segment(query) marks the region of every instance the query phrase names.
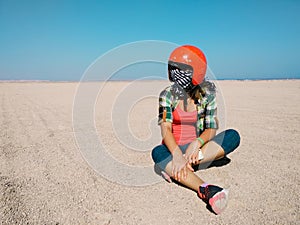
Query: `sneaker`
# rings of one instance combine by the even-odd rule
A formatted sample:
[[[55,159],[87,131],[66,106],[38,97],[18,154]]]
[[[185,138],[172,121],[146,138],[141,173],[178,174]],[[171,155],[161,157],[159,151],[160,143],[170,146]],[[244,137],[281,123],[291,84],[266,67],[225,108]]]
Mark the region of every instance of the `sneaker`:
[[[208,185],[204,187],[200,186],[198,192],[198,196],[211,207],[212,211],[216,214],[219,214],[226,208],[228,200],[228,191],[220,187],[213,185]]]

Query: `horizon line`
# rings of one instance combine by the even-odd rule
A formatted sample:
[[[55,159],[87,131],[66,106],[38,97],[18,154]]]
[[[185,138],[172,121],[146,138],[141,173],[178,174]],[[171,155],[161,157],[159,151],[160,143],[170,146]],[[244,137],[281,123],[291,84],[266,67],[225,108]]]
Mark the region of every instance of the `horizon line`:
[[[67,83],[67,82],[71,83],[76,82],[74,83],[81,82],[119,82],[138,81],[168,81],[168,79],[118,79],[104,80],[98,79],[100,80],[52,80],[40,79],[36,80],[26,79],[0,79],[0,83],[34,83],[45,83],[49,82],[54,83]],[[207,80],[216,81],[267,81],[286,80],[300,80],[300,78],[242,78],[238,79],[230,78],[222,78],[220,79],[209,79]]]

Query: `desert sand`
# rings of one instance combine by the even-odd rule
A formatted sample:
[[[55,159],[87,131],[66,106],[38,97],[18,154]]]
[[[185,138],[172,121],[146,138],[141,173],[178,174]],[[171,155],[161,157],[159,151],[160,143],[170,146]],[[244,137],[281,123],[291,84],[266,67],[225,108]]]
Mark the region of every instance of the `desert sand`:
[[[97,155],[92,156],[87,160],[87,156],[94,154],[88,148],[82,149],[81,142],[93,143],[89,136],[90,128],[82,126],[75,130],[74,125],[80,118],[80,113],[74,119],[74,109],[79,83],[57,82],[0,82],[0,224],[166,224],[299,224],[300,218],[299,166],[300,114],[300,80],[271,80],[267,81],[218,81],[219,94],[223,98],[220,105],[221,128],[219,132],[226,128],[236,128],[242,137],[240,147],[228,156],[231,160],[227,165],[198,170],[197,174],[206,181],[230,189],[229,202],[225,211],[220,215],[215,215],[206,209],[205,205],[194,192],[174,183],[168,183],[155,173],[151,156],[151,148],[160,143],[160,131],[157,125],[157,97],[163,87],[168,85],[168,81],[140,81],[136,85],[129,81],[100,83],[95,84],[102,88],[94,104],[92,99],[80,99],[86,102],[90,101],[95,105],[93,121],[104,150],[116,163],[98,161]],[[146,167],[154,173],[144,177],[137,172],[136,177],[132,172]],[[76,136],[76,132],[81,132],[81,139]],[[137,95],[136,99],[132,98],[132,93]]]

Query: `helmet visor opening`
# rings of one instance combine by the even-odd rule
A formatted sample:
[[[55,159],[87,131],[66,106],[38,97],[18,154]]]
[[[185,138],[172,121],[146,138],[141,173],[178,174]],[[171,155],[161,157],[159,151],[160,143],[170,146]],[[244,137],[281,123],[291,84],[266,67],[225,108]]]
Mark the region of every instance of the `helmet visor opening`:
[[[172,61],[168,61],[168,70],[176,69],[181,70],[187,73],[193,73],[193,69],[192,66],[182,63]]]

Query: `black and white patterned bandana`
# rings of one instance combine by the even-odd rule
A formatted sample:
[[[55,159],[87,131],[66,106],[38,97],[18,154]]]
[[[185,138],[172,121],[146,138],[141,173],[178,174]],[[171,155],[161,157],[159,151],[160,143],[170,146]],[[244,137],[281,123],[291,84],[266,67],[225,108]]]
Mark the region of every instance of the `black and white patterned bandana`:
[[[192,82],[192,71],[188,70],[184,70],[174,67],[169,69],[169,74],[170,80],[176,83],[184,89],[187,89],[191,86]]]
[[[192,67],[188,65],[180,63],[169,61],[168,67],[169,79],[172,82],[174,82],[173,89],[174,94],[175,94],[180,97],[184,97],[189,90],[193,87],[192,83],[192,79],[193,71]]]

